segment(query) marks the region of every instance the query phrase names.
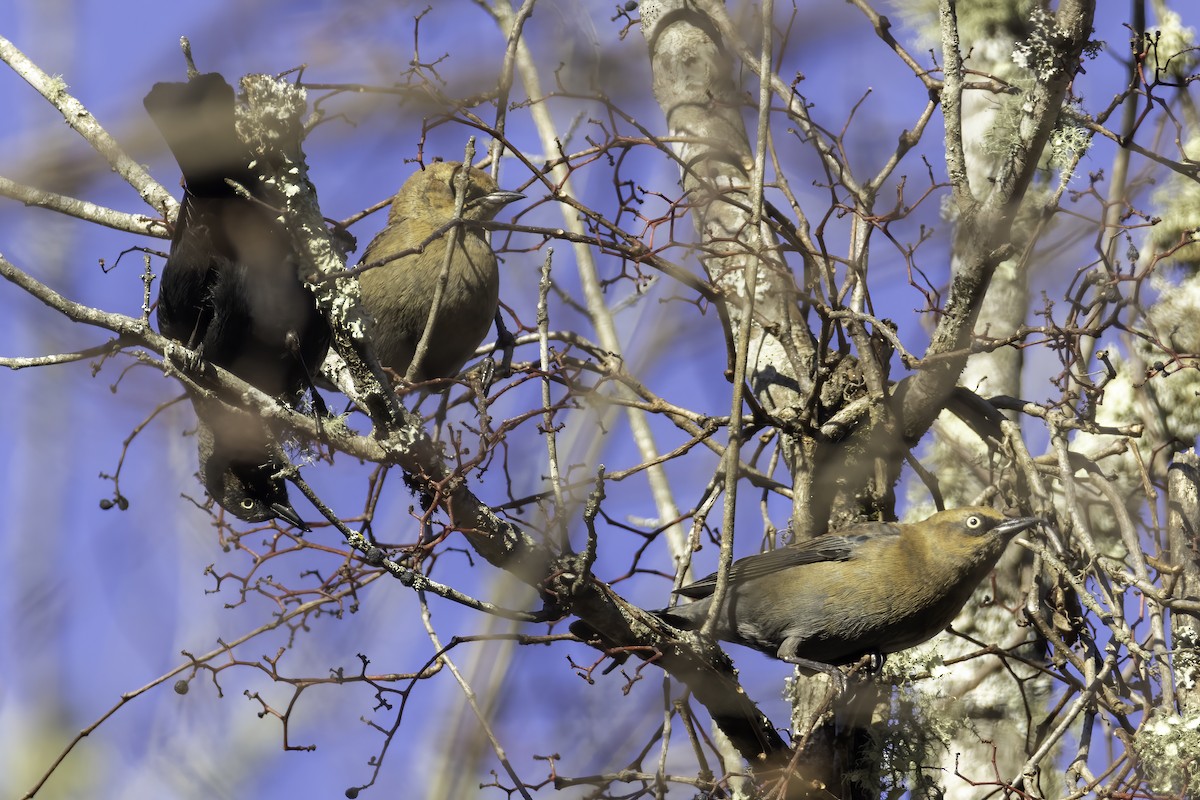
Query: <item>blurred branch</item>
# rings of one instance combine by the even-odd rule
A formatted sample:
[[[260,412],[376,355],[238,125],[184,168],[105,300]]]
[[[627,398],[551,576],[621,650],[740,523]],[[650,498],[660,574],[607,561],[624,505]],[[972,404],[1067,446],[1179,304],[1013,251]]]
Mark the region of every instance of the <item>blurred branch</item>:
[[[442,644],[433,626],[431,613],[423,595],[421,601],[421,616],[428,635],[438,653],[442,664],[446,666],[460,687],[479,724],[482,728],[498,759],[514,784],[514,789],[526,800],[533,800],[523,782],[517,774],[503,747],[500,743],[487,717],[479,706],[476,695],[469,684],[449,657],[447,650]]]
[[[1200,540],[1200,460],[1194,451],[1176,455],[1169,472],[1168,542],[1171,564],[1176,572],[1172,578],[1170,592],[1174,597],[1189,598],[1200,596],[1200,558],[1197,554]],[[1178,701],[1178,713],[1193,719],[1200,709],[1200,610],[1185,611],[1174,608],[1171,618],[1171,637],[1173,645],[1174,688]]]
[[[532,10],[533,2],[527,2],[515,13],[509,0],[493,0],[487,7],[509,41],[505,64],[514,67],[531,102],[530,114],[545,153],[553,153],[561,147],[558,129],[545,104],[541,101],[544,96],[538,68],[526,40],[519,35],[524,21]],[[586,303],[588,316],[601,347],[620,358],[624,348],[602,288],[589,238],[580,218],[563,205],[562,210],[564,229],[576,238],[572,250]],[[660,466],[654,465],[647,469],[646,476],[660,519],[665,521],[679,518],[679,511],[665,473]],[[652,461],[659,453],[646,416],[639,409],[627,408],[626,418],[631,428],[633,442],[644,461]],[[574,199],[575,194],[566,165],[558,164],[548,171],[556,186],[554,194],[560,200]],[[683,548],[684,534],[681,527],[672,524],[666,532],[672,552],[678,553]]]
[[[362,581],[333,594],[290,607],[286,611],[272,616],[269,622],[228,641],[221,641],[218,648],[199,655],[184,654],[187,660],[141,687],[122,693],[118,701],[100,716],[80,730],[70,741],[31,788],[22,796],[22,800],[30,800],[36,795],[78,744],[84,740],[126,705],[174,677],[191,669],[192,675],[187,680],[178,682],[175,692],[186,695],[191,678],[202,667],[222,656],[230,654],[240,645],[258,638],[266,632],[282,628],[297,620],[303,619],[315,610],[327,605],[337,605],[355,596],[360,589],[380,576],[369,576]],[[210,668],[215,673],[223,667]],[[344,682],[346,678],[339,678],[337,682]]]
[[[1050,135],[1056,124],[1071,81],[1081,68],[1083,51],[1093,28],[1095,0],[1064,0],[1057,9],[1054,67],[1036,64],[1036,81],[1023,107],[1019,138],[1012,143],[1007,159],[1000,164],[989,192],[982,200],[973,195],[966,170],[961,123],[961,54],[953,2],[941,0],[943,59],[947,70],[941,99],[945,110],[947,166],[960,219],[956,251],[960,264],[950,285],[950,293],[924,357],[961,350],[969,343],[982,301],[997,265],[1012,254],[1010,230]],[[923,435],[942,408],[966,362],[965,354],[912,376],[896,393],[903,401],[904,441],[914,443]]]
[[[147,203],[168,218],[174,218],[179,206],[172,195],[152,178],[140,164],[132,160],[83,105],[66,91],[67,85],[61,77],[50,76],[39,68],[8,40],[0,36],[0,58],[62,114],[64,120],[108,162],[112,169],[129,183]]]
[[[141,215],[121,212],[86,201],[18,183],[0,175],[0,195],[14,199],[28,206],[40,207],[128,233],[164,238],[169,234],[162,220]]]
[[[14,371],[30,367],[36,367],[63,364],[89,359],[99,356],[106,356],[119,351],[131,342],[120,337],[116,337],[103,344],[76,352],[56,354],[34,357],[0,357],[0,367],[6,367]]]

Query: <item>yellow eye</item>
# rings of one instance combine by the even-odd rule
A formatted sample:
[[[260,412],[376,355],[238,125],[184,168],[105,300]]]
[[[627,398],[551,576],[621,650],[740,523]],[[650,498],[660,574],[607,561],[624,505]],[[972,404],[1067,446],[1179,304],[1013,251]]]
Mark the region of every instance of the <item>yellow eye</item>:
[[[255,506],[255,501],[251,498],[247,497],[240,500],[240,505],[243,509],[248,511],[253,510]]]
[[[980,528],[983,524],[983,519],[977,515],[971,515],[966,520],[965,524],[968,529],[973,530]]]

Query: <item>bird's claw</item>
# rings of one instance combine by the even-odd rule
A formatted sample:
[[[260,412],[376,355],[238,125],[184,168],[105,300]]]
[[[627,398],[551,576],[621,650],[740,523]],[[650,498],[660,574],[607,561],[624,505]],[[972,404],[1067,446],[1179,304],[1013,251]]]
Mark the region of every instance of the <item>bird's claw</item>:
[[[201,348],[191,350],[180,344],[172,342],[164,351],[164,355],[171,364],[186,374],[198,374],[201,370],[204,362]]]
[[[479,361],[475,368],[470,371],[474,374],[471,381],[475,386],[480,397],[487,397],[494,382],[497,377],[497,367],[493,358],[490,356]]]

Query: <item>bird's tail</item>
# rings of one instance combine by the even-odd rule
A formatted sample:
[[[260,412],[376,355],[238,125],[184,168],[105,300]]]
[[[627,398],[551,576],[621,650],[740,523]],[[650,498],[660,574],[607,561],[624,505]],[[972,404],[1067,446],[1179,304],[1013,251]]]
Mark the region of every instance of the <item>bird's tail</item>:
[[[650,612],[677,629],[689,631],[699,630],[706,618],[707,614],[708,603],[701,604],[693,602],[684,605],[654,610]],[[699,615],[695,614],[697,607],[702,605],[704,613]]]
[[[189,192],[196,196],[213,197],[231,196],[235,192],[225,181],[231,179],[249,188],[252,181],[249,151],[236,134],[233,90],[219,73],[209,73],[197,76],[186,82],[156,83],[144,100],[144,106],[158,128],[180,167]]]
[[[612,662],[603,672],[607,674],[626,662],[630,653],[620,651],[621,645],[609,638],[584,620],[578,619],[570,624],[569,631],[585,643],[598,644],[607,650]],[[704,615],[688,614],[685,610],[699,606],[707,607],[708,603],[691,603],[683,606],[652,610],[649,612],[671,625],[682,630],[698,630],[704,622]],[[644,659],[649,657],[649,653],[638,653]]]
[[[704,619],[701,615],[697,621],[694,614],[689,615],[685,610],[700,605],[707,606],[707,604],[690,603],[684,606],[651,610],[650,613],[658,617],[669,624],[682,630],[698,630]],[[599,642],[610,648],[620,646],[582,619],[577,619],[570,624],[569,629],[571,633],[584,642]],[[613,656],[618,663],[623,663],[626,657],[622,654],[617,654]]]

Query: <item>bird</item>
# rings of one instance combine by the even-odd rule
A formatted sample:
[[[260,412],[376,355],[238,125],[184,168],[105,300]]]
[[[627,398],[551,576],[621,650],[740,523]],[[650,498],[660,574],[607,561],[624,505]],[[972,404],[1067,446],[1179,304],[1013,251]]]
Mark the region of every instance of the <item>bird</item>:
[[[302,284],[297,269],[299,261],[289,233],[263,195],[248,146],[236,135],[234,91],[220,74],[208,72],[185,82],[156,83],[143,103],[183,173],[184,192],[161,280],[156,314],[160,332],[195,352],[195,358],[220,366],[269,395],[295,408],[312,384],[310,372],[318,367],[329,345],[330,332],[312,294]],[[257,522],[279,518],[305,529],[288,499],[286,486],[278,472],[287,466],[276,456],[275,433],[257,416],[192,396],[198,420],[198,447],[201,479],[211,497],[225,509],[243,520]],[[228,181],[239,184],[250,196],[240,194]]]
[[[361,300],[373,320],[371,340],[380,363],[403,377],[408,371],[433,307],[433,299],[451,242],[458,241],[450,258],[448,281],[439,303],[429,345],[413,376],[416,383],[455,376],[487,335],[499,309],[499,273],[496,256],[480,228],[470,224],[491,220],[507,205],[524,197],[521,193],[501,190],[490,174],[468,166],[462,215],[465,224],[457,231],[447,225],[454,219],[456,186],[464,165],[457,162],[434,162],[408,178],[394,197],[386,224],[365,249],[358,266],[367,268],[360,274]],[[422,251],[400,255],[423,245]],[[445,227],[437,238],[430,238]]]
[[[1012,537],[1043,522],[1037,517],[1009,518],[989,507],[977,506],[941,511],[917,523],[861,522],[821,536],[737,560],[730,567],[725,597],[717,612],[713,636],[720,640],[747,646],[811,671],[831,672],[837,666],[854,663],[869,655],[878,658],[922,644],[947,627],[995,564]],[[718,577],[715,572],[674,592],[695,602],[650,612],[677,629],[697,631],[703,627],[712,607]],[[597,633],[581,620],[571,625],[572,632],[587,641]]]
[[[271,434],[260,419],[239,410],[231,409],[218,400],[207,400],[196,397],[192,399],[198,416],[196,431],[201,479],[209,494],[224,508],[244,521],[257,522],[281,519],[306,532],[311,530],[290,503],[285,482],[279,474],[290,465],[276,457]]]

